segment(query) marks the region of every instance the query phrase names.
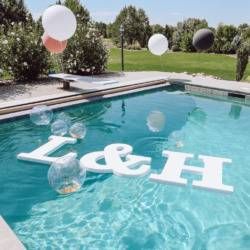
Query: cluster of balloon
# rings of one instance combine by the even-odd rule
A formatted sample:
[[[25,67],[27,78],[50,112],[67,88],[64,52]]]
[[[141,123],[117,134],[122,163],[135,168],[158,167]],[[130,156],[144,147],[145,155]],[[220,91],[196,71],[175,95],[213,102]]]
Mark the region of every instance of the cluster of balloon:
[[[77,23],[76,18],[72,11],[66,7],[61,5],[53,5],[47,9],[43,14],[42,19],[42,24],[45,31],[44,35],[42,37],[42,41],[44,45],[49,52],[57,54],[62,53],[66,49],[67,45],[67,40],[73,36],[75,32],[77,27]]]
[[[168,41],[166,37],[164,35],[160,34],[155,34],[149,39],[148,43],[148,47],[151,53],[157,56],[161,56],[165,53],[167,52],[168,48]]]
[[[53,118],[53,112],[50,108],[50,107],[43,105],[39,106],[37,106],[32,109],[30,113],[30,118],[33,124],[41,126],[49,125]]]
[[[199,51],[205,51],[209,49],[213,46],[215,37],[214,36],[213,32],[209,29],[199,29],[195,34],[193,38],[193,46]]]
[[[48,180],[50,185],[54,190],[60,194],[65,195],[69,194],[74,193],[80,190],[80,189],[84,183],[86,176],[86,170],[80,166],[79,162],[76,158],[76,155],[70,155],[72,156],[67,156],[59,158],[58,160],[53,163],[49,169],[48,174]]]
[[[164,129],[166,121],[165,116],[162,112],[158,111],[151,111],[147,118],[147,125],[149,130],[155,133],[160,132]]]

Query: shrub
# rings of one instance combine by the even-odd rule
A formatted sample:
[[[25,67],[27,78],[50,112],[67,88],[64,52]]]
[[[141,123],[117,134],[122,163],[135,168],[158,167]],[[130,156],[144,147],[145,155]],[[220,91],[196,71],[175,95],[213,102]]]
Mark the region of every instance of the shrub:
[[[86,74],[99,74],[105,71],[107,63],[108,55],[106,47],[104,45],[101,37],[96,30],[92,29],[88,29],[87,27],[80,27],[79,23],[78,29],[74,37],[69,40],[68,46],[62,56],[62,59],[64,70],[69,73],[78,74],[88,75]]]
[[[236,27],[235,27],[231,25],[226,25],[220,24],[217,29],[215,38],[214,51],[216,53],[231,54],[235,53],[235,49],[233,45],[233,41],[238,32]]]
[[[24,4],[24,1],[18,0],[1,0],[0,3],[0,25],[4,25],[3,26],[6,32],[8,27],[11,23],[17,23],[21,22],[25,23],[32,22],[32,17],[31,15],[26,8]]]
[[[83,6],[79,0],[67,0],[63,3],[73,11],[77,18],[77,24],[78,22],[77,30],[75,34],[68,42],[67,48],[62,55],[62,60],[63,70],[69,73],[78,74],[97,74],[101,73],[106,69],[107,61],[107,50],[103,42],[101,35],[99,31],[91,28],[90,18],[88,10]]]
[[[2,61],[2,65],[3,69],[7,71],[15,80],[23,81],[28,80],[33,80],[39,77],[40,74],[46,73],[49,63],[49,55],[46,50],[43,46],[41,42],[41,35],[38,30],[36,25],[24,25],[21,23],[17,24],[13,24],[10,28],[6,34],[2,34],[0,38],[0,46]]]

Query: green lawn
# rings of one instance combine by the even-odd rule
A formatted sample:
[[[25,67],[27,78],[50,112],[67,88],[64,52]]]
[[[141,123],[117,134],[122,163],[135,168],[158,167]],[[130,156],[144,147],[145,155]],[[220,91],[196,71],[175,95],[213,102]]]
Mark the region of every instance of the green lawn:
[[[144,50],[140,51],[129,51],[125,50],[125,71],[155,71],[178,72],[198,73],[202,73],[219,77],[223,79],[230,80],[234,80],[235,78],[236,59],[232,57],[225,55],[221,55],[201,53],[184,53],[180,52],[176,53],[168,53],[161,57],[154,56],[149,52]],[[120,49],[111,49],[110,52],[108,70],[113,71],[119,71],[121,67],[120,64]],[[250,74],[250,66],[249,64],[245,74],[245,80]]]

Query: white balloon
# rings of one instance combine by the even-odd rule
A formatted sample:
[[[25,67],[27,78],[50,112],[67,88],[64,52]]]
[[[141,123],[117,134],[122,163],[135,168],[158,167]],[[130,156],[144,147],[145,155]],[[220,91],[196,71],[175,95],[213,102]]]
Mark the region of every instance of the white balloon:
[[[147,120],[147,125],[150,131],[155,132],[153,133],[160,132],[164,129],[166,121],[165,115],[162,112],[158,111],[153,111],[148,115]]]
[[[43,13],[42,20],[42,24],[46,33],[51,37],[59,41],[63,41],[68,39],[72,37],[73,36],[75,32],[77,27],[77,23],[76,18],[72,11],[66,7],[61,5],[54,5],[50,7]]]
[[[168,41],[166,37],[164,35],[160,34],[156,34],[152,36],[151,36],[150,40],[149,38],[148,47],[149,49],[152,54],[159,56],[163,55],[168,49]]]

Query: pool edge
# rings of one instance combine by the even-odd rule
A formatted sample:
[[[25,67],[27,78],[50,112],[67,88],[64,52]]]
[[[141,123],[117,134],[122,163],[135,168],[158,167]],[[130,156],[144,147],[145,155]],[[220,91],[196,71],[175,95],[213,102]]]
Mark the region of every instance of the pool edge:
[[[0,215],[0,249],[19,250],[25,250],[26,248],[24,246],[13,231],[11,229],[2,217]]]

